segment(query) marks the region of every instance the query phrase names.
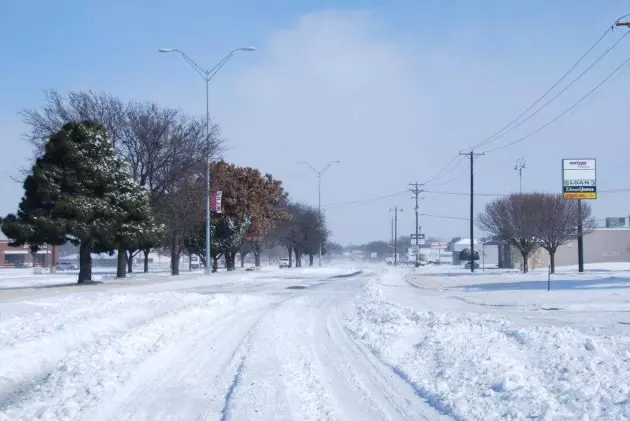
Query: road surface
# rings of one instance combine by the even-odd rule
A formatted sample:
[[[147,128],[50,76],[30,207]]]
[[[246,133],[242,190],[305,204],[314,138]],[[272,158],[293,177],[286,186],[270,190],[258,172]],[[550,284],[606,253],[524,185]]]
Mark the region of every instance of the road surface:
[[[448,419],[416,393],[413,387],[346,330],[344,319],[364,286],[378,274],[374,270],[314,271],[309,272],[257,273],[246,279],[229,278],[226,282],[201,279],[77,293],[75,289],[2,302],[0,325],[0,420],[220,420],[433,420]]]

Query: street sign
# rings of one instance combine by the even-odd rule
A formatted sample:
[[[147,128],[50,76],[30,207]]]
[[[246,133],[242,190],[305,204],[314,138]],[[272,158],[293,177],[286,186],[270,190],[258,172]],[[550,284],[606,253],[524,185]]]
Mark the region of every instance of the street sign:
[[[563,190],[563,195],[565,199],[584,199],[588,200],[597,199],[596,166],[596,159],[562,159],[562,166]]]
[[[417,238],[420,240],[424,240],[425,238],[425,234],[421,233],[419,233]],[[416,238],[416,234],[414,233],[413,232],[410,236],[411,240],[415,240]]]

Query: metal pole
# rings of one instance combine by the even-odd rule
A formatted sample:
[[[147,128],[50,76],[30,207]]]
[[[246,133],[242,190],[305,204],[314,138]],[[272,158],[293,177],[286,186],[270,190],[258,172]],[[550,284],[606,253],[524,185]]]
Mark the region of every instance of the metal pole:
[[[474,173],[473,169],[474,163],[474,155],[471,150],[470,157],[470,265],[471,273],[474,272]]]
[[[391,220],[391,246],[393,251],[394,245],[395,236],[394,231],[394,217],[392,213]],[[391,212],[391,209],[390,210]]]
[[[578,199],[578,225],[577,230],[578,230],[577,234],[578,262],[578,269],[580,273],[584,272],[584,263],[583,238],[582,207],[582,203],[581,199]]]
[[[179,53],[204,80],[206,83],[206,153],[206,190],[205,194],[206,210],[206,240],[205,249],[206,262],[204,270],[205,275],[211,273],[211,212],[210,207],[211,185],[211,162],[210,139],[210,123],[209,100],[209,83],[217,73],[231,58],[237,51],[256,51],[255,47],[241,47],[231,51],[218,62],[215,66],[210,69],[205,69],[200,66],[182,51],[177,49],[169,48],[162,48],[158,50],[162,53]]]
[[[398,259],[397,250],[397,242],[398,238],[397,231],[398,208],[397,205],[394,209],[394,215],[395,213],[394,220],[394,266],[397,266]]]
[[[333,164],[337,164],[341,161],[337,161],[339,160],[329,162],[321,171],[317,171],[309,162],[301,160],[302,161],[298,161],[298,164],[305,164],[317,175],[318,179],[318,215],[320,228],[322,228],[322,223],[321,200],[321,177]],[[323,245],[322,242],[322,238],[320,238],[318,257],[319,265],[321,268],[322,264],[322,249]]]
[[[522,168],[523,167],[519,168],[519,193],[522,193]]]
[[[415,199],[416,200],[415,205],[415,222],[416,230],[415,228],[416,240],[415,239],[416,253],[415,264],[416,268],[418,266],[419,258],[419,220],[419,216],[418,212],[419,208],[418,203],[418,194],[416,194]]]
[[[204,270],[205,274],[211,274],[211,213],[210,206],[211,186],[210,137],[210,123],[209,100],[209,84],[210,80],[206,78],[206,146],[207,150],[206,161],[207,168],[206,175],[206,199],[205,197],[206,205],[206,264]]]
[[[320,229],[322,224],[321,205],[321,173],[318,173],[318,213],[319,223]],[[319,245],[319,249],[318,264],[320,268],[322,265],[322,242],[320,238]]]

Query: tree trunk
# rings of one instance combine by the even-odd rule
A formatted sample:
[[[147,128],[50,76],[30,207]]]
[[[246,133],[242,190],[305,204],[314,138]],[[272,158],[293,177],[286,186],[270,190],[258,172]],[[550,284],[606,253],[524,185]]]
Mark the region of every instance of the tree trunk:
[[[302,266],[301,261],[301,252],[298,247],[294,248],[296,264],[296,267],[300,267]]]
[[[129,251],[126,261],[127,265],[127,273],[133,273],[133,263],[134,257],[136,253],[135,251]]]
[[[246,254],[240,253],[240,267],[243,268],[244,268],[244,261]]]
[[[218,271],[218,261],[220,257],[214,257],[213,259],[212,268],[212,272],[215,273]]]
[[[261,248],[260,244],[255,244],[254,247],[255,267],[260,267],[261,265]]]
[[[149,271],[149,257],[150,249],[146,249],[143,251],[144,255],[144,273],[148,273]]]
[[[127,256],[125,248],[120,245],[117,250],[117,271],[116,278],[118,279],[122,278],[126,278],[127,260]]]
[[[549,250],[550,264],[550,273],[554,274],[555,272],[555,254],[556,250]]]
[[[287,246],[289,261],[289,266],[290,268],[293,267],[293,259],[292,248],[289,246]]]
[[[314,256],[313,254],[309,254],[309,266],[312,267],[313,265],[314,260]]]
[[[173,233],[171,240],[171,275],[179,275],[179,251],[177,235],[176,233]]]
[[[79,265],[80,267],[78,281],[79,284],[91,281],[92,279],[92,262],[91,258],[92,244],[92,239],[85,239],[81,240],[79,250],[79,256],[80,260]]]
[[[228,271],[233,271],[235,270],[236,252],[231,251],[226,254],[226,266]]]
[[[523,263],[523,273],[528,273],[528,253],[521,252]]]

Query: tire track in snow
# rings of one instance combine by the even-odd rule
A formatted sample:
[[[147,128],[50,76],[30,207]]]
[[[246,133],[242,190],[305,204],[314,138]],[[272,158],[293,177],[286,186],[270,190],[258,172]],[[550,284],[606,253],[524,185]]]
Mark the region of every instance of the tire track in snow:
[[[26,383],[26,388],[6,399],[6,404],[1,408],[0,419],[29,419],[37,417],[44,419],[93,419],[83,417],[90,409],[106,398],[111,398],[115,391],[130,378],[134,368],[149,357],[158,354],[170,344],[188,337],[194,337],[194,326],[220,316],[222,307],[229,310],[236,299],[204,297],[200,302],[180,308],[136,325],[124,332],[116,332],[111,336],[106,336],[95,341],[86,343],[79,349],[74,349],[59,358],[52,358],[57,363],[48,373],[37,381]]]

